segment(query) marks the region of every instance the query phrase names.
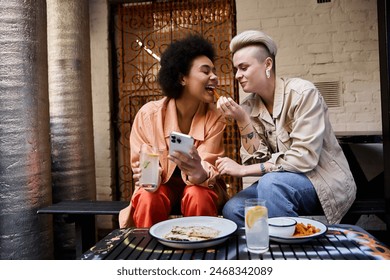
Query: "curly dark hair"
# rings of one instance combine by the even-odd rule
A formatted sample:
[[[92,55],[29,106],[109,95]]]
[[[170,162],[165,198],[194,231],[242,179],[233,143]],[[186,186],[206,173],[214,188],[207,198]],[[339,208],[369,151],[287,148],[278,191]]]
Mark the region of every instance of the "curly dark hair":
[[[214,61],[215,51],[211,43],[200,35],[190,35],[185,38],[174,42],[169,45],[166,50],[162,53],[160,62],[161,66],[160,71],[159,69],[157,80],[165,96],[173,98],[179,98],[182,93],[183,87],[181,83],[181,77],[188,75],[192,65],[193,60],[200,56],[206,56],[212,61]]]

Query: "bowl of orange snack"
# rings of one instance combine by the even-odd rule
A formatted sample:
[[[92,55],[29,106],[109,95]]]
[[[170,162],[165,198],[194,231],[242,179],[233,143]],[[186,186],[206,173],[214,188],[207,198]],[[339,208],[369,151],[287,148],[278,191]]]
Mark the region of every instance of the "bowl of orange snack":
[[[295,229],[293,236],[309,236],[317,233],[321,230],[309,223],[307,224],[305,224],[301,222],[302,223],[297,223]]]

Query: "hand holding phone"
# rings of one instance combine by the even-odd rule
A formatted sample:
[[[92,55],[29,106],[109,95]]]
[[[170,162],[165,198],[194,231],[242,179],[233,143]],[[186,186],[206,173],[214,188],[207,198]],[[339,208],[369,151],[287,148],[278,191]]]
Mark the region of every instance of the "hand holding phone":
[[[170,136],[170,140],[169,153],[171,155],[176,151],[183,152],[181,153],[189,154],[189,153],[191,149],[194,144],[194,139],[192,136],[185,134],[177,132],[171,132]]]
[[[203,167],[201,163],[201,158],[196,149],[193,149],[194,143],[194,138],[188,135],[176,132],[172,132],[170,135],[170,142],[169,153],[172,161],[177,164],[179,169],[186,174],[188,180],[194,184],[198,184],[204,182],[208,177],[208,173]],[[180,156],[176,157],[172,154],[176,151],[187,154],[187,157]]]

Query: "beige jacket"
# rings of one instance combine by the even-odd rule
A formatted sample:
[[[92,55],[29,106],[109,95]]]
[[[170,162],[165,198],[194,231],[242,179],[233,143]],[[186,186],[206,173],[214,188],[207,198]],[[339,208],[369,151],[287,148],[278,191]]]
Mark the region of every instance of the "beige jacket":
[[[303,172],[311,181],[316,191],[326,217],[329,223],[339,223],[354,201],[356,194],[356,186],[346,158],[336,138],[329,120],[328,111],[326,104],[319,92],[311,82],[297,78],[276,78],[276,82],[273,111],[273,117],[268,113],[260,97],[256,94],[249,95],[242,103],[243,108],[250,114],[254,128],[261,139],[261,144],[259,148],[254,154],[249,154],[242,146],[240,151],[243,163],[262,162],[267,161],[272,163],[276,166],[275,171]]]

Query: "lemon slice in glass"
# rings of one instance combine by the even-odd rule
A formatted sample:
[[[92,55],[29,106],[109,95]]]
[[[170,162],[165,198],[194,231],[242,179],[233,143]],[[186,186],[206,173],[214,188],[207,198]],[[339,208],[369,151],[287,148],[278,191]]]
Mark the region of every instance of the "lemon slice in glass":
[[[252,228],[254,224],[258,219],[267,215],[267,208],[263,206],[254,206],[247,211],[245,219],[247,224],[248,228]]]

